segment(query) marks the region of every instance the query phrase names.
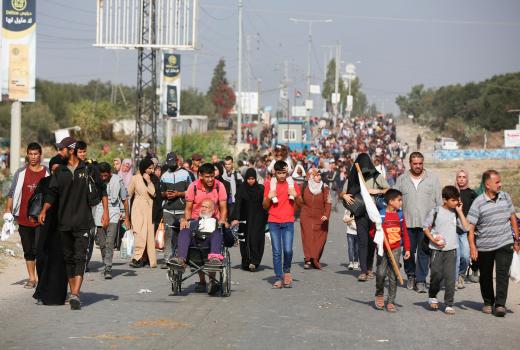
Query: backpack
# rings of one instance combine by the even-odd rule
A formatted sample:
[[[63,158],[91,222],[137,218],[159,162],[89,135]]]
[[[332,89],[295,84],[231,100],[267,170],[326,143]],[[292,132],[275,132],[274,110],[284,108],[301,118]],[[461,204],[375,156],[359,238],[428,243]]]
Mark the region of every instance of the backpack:
[[[421,244],[421,250],[422,250],[424,254],[429,255],[427,256],[431,255],[431,249],[429,246],[429,240],[424,234],[423,237]],[[437,206],[434,210],[432,225],[431,224],[430,233],[435,226],[436,221],[438,213],[438,208]]]
[[[398,218],[399,216],[400,232],[402,234],[404,234],[404,232],[402,224],[404,220],[404,216],[402,210],[397,210]],[[386,211],[385,209],[381,209],[379,213],[382,220],[382,224],[384,223],[386,216]],[[390,237],[388,237],[388,240],[390,244],[393,244],[397,242],[395,239],[395,241],[390,239]],[[402,241],[401,235],[400,234],[399,240]]]

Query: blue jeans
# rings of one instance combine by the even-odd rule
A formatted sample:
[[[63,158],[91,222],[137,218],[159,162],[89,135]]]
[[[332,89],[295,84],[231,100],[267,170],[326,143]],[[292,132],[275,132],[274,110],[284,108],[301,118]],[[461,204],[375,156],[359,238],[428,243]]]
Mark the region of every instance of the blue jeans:
[[[410,253],[410,258],[404,261],[404,267],[408,278],[415,277],[417,282],[425,283],[428,274],[429,268],[429,256],[424,253],[421,248],[421,244],[424,237],[424,232],[422,228],[408,228],[408,232],[411,246]]]
[[[355,235],[347,234],[347,242],[348,262],[350,263],[355,262],[359,262],[359,256],[358,239],[357,235]]]
[[[268,224],[271,238],[272,251],[273,257],[273,265],[276,277],[279,280],[283,279],[283,274],[290,272],[292,260],[293,252],[294,222],[280,223],[269,222]],[[282,249],[283,251],[283,268],[282,265]]]
[[[460,276],[465,276],[470,262],[470,251],[469,244],[466,233],[462,234],[458,234],[459,244],[457,251],[456,270],[456,277]]]

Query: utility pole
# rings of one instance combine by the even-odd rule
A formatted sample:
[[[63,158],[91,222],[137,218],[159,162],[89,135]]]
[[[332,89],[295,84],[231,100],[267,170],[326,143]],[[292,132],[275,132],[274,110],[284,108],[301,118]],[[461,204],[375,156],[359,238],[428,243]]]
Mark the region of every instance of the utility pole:
[[[242,142],[241,132],[242,114],[241,98],[242,92],[242,17],[243,5],[242,0],[238,0],[238,11],[239,9],[238,22],[239,29],[238,36],[238,91],[237,114],[237,146]]]
[[[11,108],[11,119],[10,142],[10,162],[9,166],[11,175],[13,175],[18,170],[19,166],[20,159],[21,137],[21,115],[22,103],[19,101],[13,101]]]
[[[192,88],[195,89],[196,83],[196,72],[197,68],[198,54],[196,51],[194,54],[194,58],[192,70]]]
[[[338,115],[339,117],[339,110],[340,98],[338,98],[339,82],[340,61],[341,57],[341,46],[338,41],[336,46],[335,69],[335,102],[336,100],[334,111],[334,117],[333,121],[334,123],[334,127],[336,126]]]

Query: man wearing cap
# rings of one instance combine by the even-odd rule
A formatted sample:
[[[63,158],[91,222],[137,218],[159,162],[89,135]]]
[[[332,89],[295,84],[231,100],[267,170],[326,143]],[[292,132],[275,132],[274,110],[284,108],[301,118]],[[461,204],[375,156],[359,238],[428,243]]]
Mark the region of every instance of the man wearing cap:
[[[243,182],[244,180],[242,176],[239,172],[234,169],[234,164],[232,156],[226,156],[224,162],[224,172],[222,175],[223,179],[230,183],[231,193],[231,203],[228,203],[228,212],[232,212],[235,201],[235,197],[237,190]]]
[[[163,201],[163,220],[166,226],[165,237],[166,242],[170,237],[171,245],[171,253],[173,253],[176,246],[180,219],[184,218],[184,212],[186,204],[185,199],[185,193],[192,180],[189,171],[183,168],[178,166],[178,158],[174,152],[167,153],[166,162],[167,170],[162,174],[160,182],[160,190]],[[166,245],[164,255],[167,256],[168,247]],[[160,268],[168,268],[165,262]]]
[[[58,203],[58,228],[62,242],[67,274],[70,290],[69,304],[73,310],[81,310],[80,291],[86,266],[86,260],[89,241],[89,229],[95,225],[89,200],[89,185],[95,185],[100,195],[103,211],[101,222],[102,227],[106,230],[109,225],[108,199],[105,185],[101,179],[97,167],[93,167],[88,171],[85,162],[78,158],[77,141],[71,137],[67,137],[60,143],[67,148],[67,165],[61,165],[52,176],[45,199],[45,203],[39,217],[40,224],[44,223],[47,211],[56,203]]]
[[[57,151],[58,155],[63,159],[65,159],[67,156],[67,146],[66,148],[63,144],[63,140],[55,144]]]

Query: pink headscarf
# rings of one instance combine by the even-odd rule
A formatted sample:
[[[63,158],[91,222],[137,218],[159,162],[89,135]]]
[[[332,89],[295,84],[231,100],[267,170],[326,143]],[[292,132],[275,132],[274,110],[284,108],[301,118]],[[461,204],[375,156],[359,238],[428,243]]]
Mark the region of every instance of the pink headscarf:
[[[469,175],[467,171],[462,169],[457,172],[455,181],[455,185],[459,191],[469,188]],[[460,186],[458,184],[458,177],[460,173],[464,173],[466,176],[466,181],[464,185]]]
[[[120,170],[118,173],[118,174],[122,179],[126,187],[127,189],[129,185],[132,177],[133,176],[132,167],[132,160],[127,158],[122,161]],[[126,172],[123,171],[123,167],[126,163],[127,164],[130,166],[130,170]]]

